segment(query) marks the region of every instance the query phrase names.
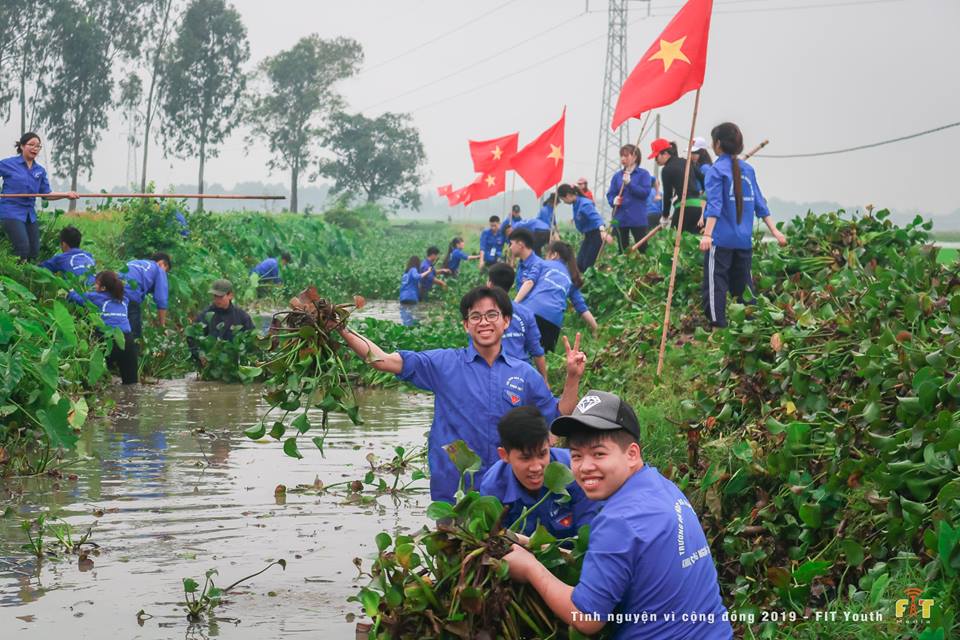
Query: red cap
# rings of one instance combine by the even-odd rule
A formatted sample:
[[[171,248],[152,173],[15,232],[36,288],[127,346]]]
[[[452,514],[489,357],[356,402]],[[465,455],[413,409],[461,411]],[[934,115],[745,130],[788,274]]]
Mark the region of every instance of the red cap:
[[[663,151],[667,149],[671,146],[671,143],[667,140],[663,138],[658,138],[651,143],[651,153],[648,157],[648,159],[653,159]]]

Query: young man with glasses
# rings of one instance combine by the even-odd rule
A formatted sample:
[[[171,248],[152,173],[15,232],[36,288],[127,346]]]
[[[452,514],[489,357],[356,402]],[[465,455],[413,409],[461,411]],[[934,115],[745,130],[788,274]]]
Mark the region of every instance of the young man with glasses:
[[[489,467],[499,459],[497,423],[504,414],[518,406],[536,406],[547,420],[570,414],[576,406],[580,379],[584,372],[587,357],[579,350],[580,338],[578,333],[572,348],[565,337],[567,379],[560,399],[553,396],[544,380],[529,364],[511,356],[501,349],[502,336],[512,320],[513,309],[508,295],[500,288],[477,287],[461,298],[460,309],[464,328],[472,339],[472,344],[464,348],[431,350],[420,352],[402,350],[388,354],[368,339],[346,328],[340,329],[340,334],[352,350],[376,369],[387,372],[435,395],[435,413],[428,441],[431,499],[454,502],[459,480],[459,474],[443,447],[461,438],[482,459],[482,466],[475,475],[477,483]],[[466,483],[468,489],[473,479],[468,477]]]

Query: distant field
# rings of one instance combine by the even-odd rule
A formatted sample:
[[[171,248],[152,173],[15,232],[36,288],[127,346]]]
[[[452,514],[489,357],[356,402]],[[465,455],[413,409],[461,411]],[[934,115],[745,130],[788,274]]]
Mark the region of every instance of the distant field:
[[[960,231],[934,231],[930,233],[934,239],[938,241],[960,241]]]

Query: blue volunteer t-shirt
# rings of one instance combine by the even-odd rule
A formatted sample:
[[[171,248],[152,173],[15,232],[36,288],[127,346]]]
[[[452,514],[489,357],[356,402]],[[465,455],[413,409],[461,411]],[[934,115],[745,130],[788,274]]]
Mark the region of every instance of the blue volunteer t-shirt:
[[[566,504],[559,502],[560,496],[552,494],[526,517],[524,524],[516,531],[529,537],[536,529],[538,524],[542,524],[556,538],[566,538],[575,536],[582,525],[590,525],[602,506],[603,502],[590,500],[575,481],[566,486],[571,498]],[[510,526],[519,519],[525,509],[534,506],[548,491],[544,485],[534,496],[519,482],[511,466],[499,459],[484,475],[480,485],[480,493],[497,497],[504,506],[510,506],[502,521],[505,526]],[[550,462],[559,462],[570,467],[570,455],[568,449],[550,448]]]
[[[533,313],[522,303],[513,302],[513,313],[511,321],[502,337],[502,348],[507,354],[519,360],[528,361],[532,358],[544,356],[545,352],[541,343],[541,333]],[[469,342],[472,344],[472,337]]]
[[[147,294],[152,295],[159,310],[166,310],[168,306],[168,282],[166,273],[154,260],[132,260],[127,263],[127,271],[120,274],[125,281],[125,295],[131,302],[142,303]]]
[[[726,612],[720,594],[717,574],[706,538],[696,514],[684,494],[654,468],[646,465],[635,473],[611,496],[594,520],[580,579],[572,594],[573,604],[584,614],[596,615],[615,631],[611,637],[616,640],[728,640],[733,637],[732,628],[723,618]],[[646,612],[647,622],[640,618]],[[688,621],[693,613],[696,621]]]
[[[426,296],[433,287],[436,276],[435,270],[431,269],[430,272],[422,276],[419,283],[421,298],[425,298]],[[425,258],[421,263],[419,269],[421,273],[434,266],[434,263],[429,258]]]
[[[593,201],[585,196],[577,196],[576,200],[572,203],[573,219],[577,231],[581,233],[586,233],[598,229],[604,225],[603,219],[597,210]]]
[[[763,218],[769,216],[769,210],[765,199],[758,186],[753,168],[746,162],[738,160],[740,167],[743,201],[741,222],[737,223],[736,203],[733,185],[733,170],[731,156],[724,154],[719,157],[709,171],[705,172],[705,195],[707,202],[704,212],[704,218],[717,218],[713,233],[713,245],[717,247],[736,249],[751,249],[753,228],[755,217]]]
[[[106,326],[120,328],[122,332],[128,333],[132,332],[128,317],[128,301],[126,297],[121,300],[117,300],[105,292],[93,291],[80,294],[72,290],[67,296],[68,300],[79,305],[84,305],[88,302],[93,303],[100,311],[101,318]]]
[[[524,282],[529,280],[535,282],[538,278],[543,268],[545,262],[541,257],[532,252],[526,259],[518,260],[516,267],[515,282],[515,286],[518,290]]]
[[[401,278],[400,293],[399,298],[400,302],[415,303],[419,301],[419,283],[421,276],[417,268],[411,267]]]
[[[450,254],[448,260],[448,267],[455,275],[459,270],[461,261],[468,260],[469,256],[468,254],[459,248],[455,248]]]
[[[499,459],[496,449],[498,440],[497,423],[506,412],[518,406],[532,405],[538,408],[548,423],[558,416],[558,404],[542,377],[527,363],[501,352],[490,366],[477,352],[472,344],[464,348],[431,350],[420,352],[400,350],[404,366],[397,378],[435,394],[434,417],[428,440],[431,500],[453,502],[459,481],[459,473],[443,447],[461,438],[482,460],[481,469],[474,476],[478,484],[487,469]]]
[[[269,257],[251,269],[250,273],[258,273],[260,282],[281,282],[279,270],[279,262],[277,258]]]
[[[62,253],[58,254],[40,263],[40,267],[46,268],[54,273],[64,273],[68,272],[78,275],[82,275],[95,266],[95,259],[89,253],[78,248],[74,248]]]
[[[0,176],[3,180],[2,194],[30,193],[51,193],[46,169],[35,161],[29,169],[21,154],[0,160]],[[0,219],[18,220],[24,222],[33,222],[37,220],[35,198],[1,198],[0,203]]]
[[[538,213],[537,218],[539,220],[546,225],[548,230],[551,228],[554,221],[553,218],[553,206],[549,204],[542,206]]]
[[[488,227],[481,232],[480,239],[480,249],[486,263],[492,263],[497,261],[501,258],[504,242],[503,229],[499,229],[497,233],[492,232]]]
[[[566,265],[560,260],[546,260],[541,269],[533,289],[523,302],[533,313],[559,327],[563,326],[563,316],[569,299],[577,313],[581,314],[589,310],[587,305],[581,293],[573,284]]]
[[[621,195],[622,201],[615,211],[614,218],[618,225],[624,227],[647,227],[647,200],[651,191],[652,177],[646,170],[640,167],[635,167],[631,174],[630,182],[624,185],[623,180],[625,170],[622,169],[612,176],[610,185],[606,196],[611,207],[615,206],[614,201],[617,196]]]

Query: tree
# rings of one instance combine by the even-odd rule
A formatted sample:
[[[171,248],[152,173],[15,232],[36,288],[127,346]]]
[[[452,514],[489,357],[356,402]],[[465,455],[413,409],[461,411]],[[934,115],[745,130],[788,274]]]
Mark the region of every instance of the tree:
[[[198,193],[203,193],[205,163],[207,158],[217,156],[217,147],[239,123],[241,114],[240,105],[246,81],[242,66],[250,57],[245,28],[237,11],[222,0],[192,0],[185,13],[175,41],[165,57],[162,79],[164,120],[162,126],[164,145],[169,154],[182,158],[199,153]],[[198,203],[198,210],[203,208],[202,198]]]
[[[370,119],[360,114],[351,115],[339,111],[332,116],[328,127],[324,130],[323,143],[335,155],[335,159],[319,161],[318,173],[335,181],[330,193],[335,194],[361,190],[366,196],[366,202],[374,202],[386,198],[394,199],[403,205],[419,210],[421,202],[419,189],[423,181],[420,171],[427,158],[417,129],[408,124],[409,115],[386,113],[375,119]]]
[[[40,44],[31,34],[48,33],[54,28],[53,20],[59,2],[35,2],[27,3],[3,2],[0,11],[0,22],[3,26],[4,33],[0,38],[0,69],[4,69],[3,80],[11,80],[16,84],[8,89],[0,86],[0,94],[17,95],[19,105],[20,131],[25,132],[35,128],[42,78],[46,77],[50,69],[53,48]],[[0,111],[6,116],[9,112],[5,108]]]
[[[298,211],[298,185],[300,174],[315,160],[314,143],[321,133],[320,126],[322,117],[341,106],[341,97],[330,89],[335,83],[356,73],[363,60],[362,46],[352,39],[340,38],[325,41],[315,34],[303,38],[291,49],[265,59],[259,66],[259,76],[265,85],[262,92],[251,94],[248,99],[248,112],[252,131],[248,139],[261,138],[266,142],[273,156],[268,163],[270,170],[285,169],[290,171],[290,211]]]
[[[151,127],[158,110],[160,101],[157,92],[163,56],[173,24],[171,17],[172,8],[174,4],[174,0],[159,0],[149,23],[153,27],[148,30],[147,39],[152,46],[149,55],[151,59],[149,87],[147,94],[147,99],[143,116],[143,153],[140,189],[142,193],[146,192],[147,182],[147,172]]]
[[[79,172],[84,169],[89,177],[92,173],[94,151],[108,122],[108,110],[112,106],[113,66],[119,59],[132,55],[138,48],[142,32],[143,17],[151,0],[65,0],[58,3],[53,14],[51,36],[48,40],[49,46],[55,49],[52,68],[48,76],[41,80],[41,102],[37,112],[56,148],[53,157],[58,175],[70,178],[71,190],[76,190]],[[70,209],[75,209],[76,202],[71,200]]]

